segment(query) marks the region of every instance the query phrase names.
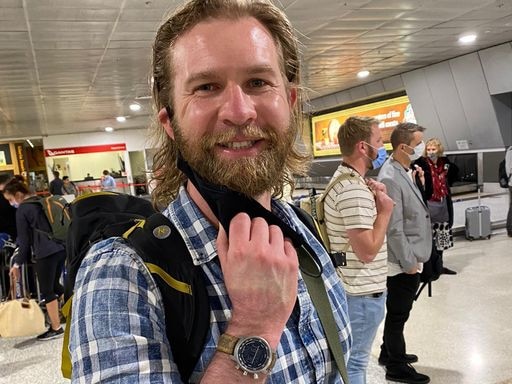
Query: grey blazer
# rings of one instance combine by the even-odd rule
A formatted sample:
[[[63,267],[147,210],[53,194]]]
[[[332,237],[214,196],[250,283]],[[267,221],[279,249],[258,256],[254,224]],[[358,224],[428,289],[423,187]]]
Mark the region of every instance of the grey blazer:
[[[424,202],[420,191],[400,163],[390,157],[382,167],[377,179],[386,185],[388,194],[396,204],[393,210],[387,231],[387,239],[388,261],[399,265],[404,272],[414,269],[419,262],[426,262],[430,258],[432,247],[432,237],[430,216],[428,208]]]

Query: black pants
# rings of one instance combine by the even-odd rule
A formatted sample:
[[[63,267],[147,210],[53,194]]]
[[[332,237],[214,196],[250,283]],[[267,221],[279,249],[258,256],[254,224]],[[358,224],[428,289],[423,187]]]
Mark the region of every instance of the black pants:
[[[37,275],[37,277],[40,287],[42,298],[47,304],[61,296],[64,292],[64,288],[59,282],[60,277],[62,272],[66,256],[66,252],[63,250],[41,259],[36,259],[35,268]]]
[[[405,365],[406,344],[403,332],[405,324],[409,317],[410,311],[412,307],[415,295],[419,287],[420,277],[419,273],[413,275],[402,273],[395,276],[391,276],[387,278],[387,298],[386,305],[387,311],[385,321],[383,337],[383,343],[381,346],[381,354],[388,357],[388,363],[385,367],[389,370]]]
[[[507,232],[510,236],[512,233],[512,187],[509,187],[509,207],[506,223],[506,225]]]

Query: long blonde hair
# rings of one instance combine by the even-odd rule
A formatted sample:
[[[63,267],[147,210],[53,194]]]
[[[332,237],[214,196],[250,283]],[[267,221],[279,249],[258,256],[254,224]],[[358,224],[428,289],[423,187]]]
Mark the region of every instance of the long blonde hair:
[[[172,115],[173,101],[171,97],[173,89],[173,48],[178,38],[201,22],[208,19],[223,19],[234,20],[244,17],[252,17],[259,21],[271,34],[279,50],[281,71],[291,86],[297,88],[297,100],[293,115],[292,123],[298,133],[302,127],[302,111],[303,91],[300,87],[300,69],[298,43],[291,25],[283,12],[267,0],[192,0],[173,12],[158,30],[153,47],[153,101],[156,115],[163,108],[168,108]],[[167,135],[156,117],[152,124],[154,147],[158,149],[153,160],[153,176],[156,186],[153,192],[153,202],[159,206],[165,206],[177,195],[179,188],[187,178],[176,166],[178,151],[176,142]],[[273,188],[273,196],[281,196],[284,184],[294,185],[293,175],[306,175],[309,165],[310,155],[301,152],[294,146],[285,162],[281,178],[275,181]]]

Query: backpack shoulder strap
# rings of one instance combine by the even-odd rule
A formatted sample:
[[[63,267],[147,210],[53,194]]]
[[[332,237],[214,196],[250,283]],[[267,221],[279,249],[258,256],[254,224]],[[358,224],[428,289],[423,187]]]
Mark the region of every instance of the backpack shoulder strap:
[[[183,381],[187,382],[203,350],[205,341],[210,327],[210,307],[203,269],[194,265],[190,254],[184,240],[172,222],[161,213],[156,213],[141,221],[122,235],[143,260],[154,278],[162,295],[165,313],[166,332],[174,358]]]
[[[165,316],[166,335],[183,382],[188,382],[192,372],[204,348],[204,344],[210,327],[210,311],[209,300],[202,268],[194,265],[186,244],[178,231],[170,220],[160,213],[154,213],[146,219],[141,219],[134,225],[125,230],[122,236],[141,258],[154,278],[162,297]],[[71,365],[68,347],[69,339],[69,331],[67,326],[62,352],[62,370],[64,377],[71,378]],[[72,297],[66,304],[63,310],[67,315],[68,321],[71,308]],[[114,231],[119,231],[120,227],[116,227]]]
[[[332,188],[337,184],[342,181],[352,179],[357,179],[356,175],[352,173],[340,173],[342,174],[338,175],[335,179],[330,182],[322,194],[320,198],[321,201],[324,201],[326,197]]]
[[[308,212],[293,204],[289,203],[290,206],[301,221],[312,233],[321,244],[325,246],[324,242],[320,234],[320,231],[318,227],[318,223],[314,219]]]

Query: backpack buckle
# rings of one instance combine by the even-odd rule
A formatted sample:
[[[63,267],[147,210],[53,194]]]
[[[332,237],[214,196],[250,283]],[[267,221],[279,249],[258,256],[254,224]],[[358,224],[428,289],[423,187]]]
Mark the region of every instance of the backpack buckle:
[[[341,252],[334,252],[329,254],[330,257],[333,264],[335,268],[347,266],[346,253],[347,252],[343,252],[339,251]]]

